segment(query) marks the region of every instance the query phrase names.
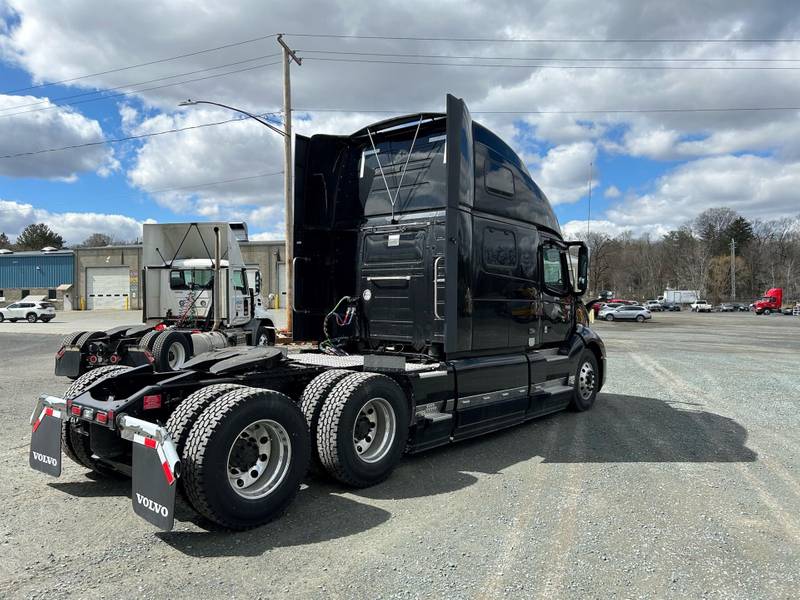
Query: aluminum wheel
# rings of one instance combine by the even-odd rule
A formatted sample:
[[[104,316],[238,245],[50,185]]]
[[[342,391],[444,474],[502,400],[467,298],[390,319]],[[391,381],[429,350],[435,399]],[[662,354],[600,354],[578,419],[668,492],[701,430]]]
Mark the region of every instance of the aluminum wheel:
[[[244,498],[253,500],[266,497],[276,489],[286,477],[291,462],[292,450],[290,438],[285,428],[274,420],[261,420],[253,423],[240,432],[229,451],[227,462],[227,472],[229,484],[238,495]]]
[[[580,395],[584,400],[588,400],[594,392],[595,388],[595,372],[592,365],[588,360],[582,364],[579,372],[578,381],[578,387]]]
[[[168,350],[167,360],[169,365],[172,370],[177,370],[181,369],[186,361],[186,350],[182,343],[176,341],[171,344]]]
[[[268,333],[265,331],[258,336],[257,343],[258,346],[269,346],[269,337]]]
[[[391,449],[396,433],[396,415],[391,405],[385,398],[372,398],[363,405],[356,419],[353,430],[353,444],[358,457],[366,463],[376,463],[383,459]]]

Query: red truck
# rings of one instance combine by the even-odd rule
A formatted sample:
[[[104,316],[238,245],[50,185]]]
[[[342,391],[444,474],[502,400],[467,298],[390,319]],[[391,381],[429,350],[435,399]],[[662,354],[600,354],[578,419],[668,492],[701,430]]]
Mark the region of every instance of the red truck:
[[[773,311],[781,313],[783,308],[783,288],[771,288],[767,290],[762,298],[754,302],[754,310],[757,315],[763,314],[768,315]]]

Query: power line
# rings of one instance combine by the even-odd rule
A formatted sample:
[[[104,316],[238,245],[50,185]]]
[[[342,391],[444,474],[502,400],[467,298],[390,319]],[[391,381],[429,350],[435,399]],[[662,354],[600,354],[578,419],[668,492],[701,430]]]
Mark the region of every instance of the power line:
[[[552,69],[609,70],[800,70],[800,66],[728,66],[724,65],[714,66],[675,66],[653,65],[575,65],[529,64],[472,63],[414,61],[379,59],[335,58],[329,58],[313,56],[306,56],[306,60],[335,62],[356,63],[391,64],[422,66],[496,68]]]
[[[241,116],[221,121],[200,124],[148,133],[96,141],[53,148],[44,149],[0,156],[0,159],[6,159],[37,155],[47,153],[102,145],[152,137],[185,131],[198,129],[246,120],[248,117]],[[268,116],[280,114],[276,112],[274,113],[264,113],[258,116]]]
[[[800,106],[777,107],[762,107],[678,108],[628,109],[597,109],[575,110],[559,110],[497,111],[487,110],[469,111],[473,114],[498,115],[522,115],[577,114],[611,114],[642,113],[684,113],[739,112],[800,111]],[[364,109],[309,108],[295,108],[293,112],[327,112],[346,113],[405,114],[417,113],[421,110]]]
[[[745,62],[749,63],[772,62],[782,63],[795,62],[800,62],[800,58],[755,58],[749,57],[741,58],[735,57],[723,58],[655,57],[608,57],[604,58],[590,57],[540,57],[455,55],[364,52],[329,50],[302,49],[297,52],[316,54],[357,56],[368,56],[414,58],[460,59],[479,60],[514,60],[537,61],[566,62],[712,62]]]
[[[282,63],[282,61],[275,61],[267,63],[207,76],[180,81],[175,83],[167,84],[104,96],[59,104],[10,113],[0,114],[0,118],[2,118],[46,110],[50,110],[65,106],[74,106],[87,103],[102,101],[139,94],[143,92],[166,88],[189,83],[211,79],[267,67]]]
[[[266,59],[277,57],[280,53],[271,54],[233,62],[220,65],[172,75],[140,82],[130,83],[108,88],[102,88],[94,91],[90,91],[47,99],[36,102],[16,105],[8,107],[0,108],[0,111],[4,111],[33,106],[66,100],[80,97],[106,93],[129,87],[148,84],[175,78],[224,68]]]
[[[142,192],[149,194],[154,194],[193,189],[197,189],[242,181],[273,176],[283,174],[283,171],[277,171],[277,172],[257,174],[257,175],[246,176],[223,180],[220,180],[198,184],[160,189],[156,190],[142,190]]]
[[[41,84],[10,90],[1,91],[0,94],[12,94],[24,91],[68,83],[97,76],[153,65],[198,55],[230,48],[265,40],[275,37],[277,33],[253,38],[187,53],[146,62],[83,75],[48,83]]]
[[[410,36],[387,36],[343,34],[283,33],[284,36],[311,38],[344,39],[361,39],[395,41],[430,41],[453,42],[486,43],[586,43],[590,44],[607,43],[689,43],[693,44],[702,43],[736,44],[769,43],[795,43],[800,42],[800,38],[665,38],[609,38],[605,39],[595,38],[497,38],[475,37],[432,37]]]

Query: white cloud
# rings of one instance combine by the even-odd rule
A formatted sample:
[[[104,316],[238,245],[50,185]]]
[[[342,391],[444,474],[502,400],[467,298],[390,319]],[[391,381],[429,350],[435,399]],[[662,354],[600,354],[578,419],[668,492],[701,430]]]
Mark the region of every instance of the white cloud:
[[[604,197],[611,199],[617,198],[621,196],[620,190],[614,185],[609,185],[604,191]]]
[[[707,208],[724,206],[732,208],[746,217],[767,219],[796,215],[800,210],[800,162],[783,162],[777,159],[750,155],[706,158],[684,164],[658,179],[652,191],[643,195],[630,197],[606,211],[605,218],[621,229],[629,229],[637,233],[648,231],[663,233],[692,219]]]
[[[129,240],[142,237],[142,222],[123,215],[86,212],[52,212],[26,203],[4,200],[0,200],[0,232],[5,232],[12,240],[30,223],[44,223],[61,235],[69,245],[79,243],[94,232],[105,233],[118,239]],[[151,219],[144,222],[153,222]]]
[[[96,142],[105,138],[99,123],[67,108],[55,108],[49,99],[32,96],[0,95],[0,157],[38,151],[45,149]],[[0,175],[15,177],[32,177],[50,179],[74,180],[78,173],[94,171],[104,177],[119,166],[112,152],[108,147],[100,145],[82,148],[24,156],[12,156],[0,159]],[[21,113],[32,108],[47,108],[41,111]],[[30,103],[38,106],[22,108]]]
[[[588,193],[590,163],[596,160],[597,151],[595,146],[588,142],[579,142],[555,147],[549,150],[542,160],[533,176],[539,185],[546,193],[552,204],[569,203],[575,202]],[[598,169],[594,168],[592,178],[592,186],[596,187],[598,183],[596,177]]]

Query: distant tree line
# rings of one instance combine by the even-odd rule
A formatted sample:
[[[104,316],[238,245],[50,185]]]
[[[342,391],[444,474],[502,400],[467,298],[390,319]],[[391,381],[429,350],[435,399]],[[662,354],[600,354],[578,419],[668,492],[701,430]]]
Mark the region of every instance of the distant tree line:
[[[613,237],[599,232],[587,234],[586,241],[590,249],[590,282],[592,294],[604,290],[614,290],[618,295],[642,300],[656,298],[668,288],[700,291],[710,301],[716,303],[733,299],[731,276],[731,239],[735,242],[735,298],[740,301],[749,301],[762,295],[768,287],[784,287],[784,297],[789,300],[800,299],[800,217],[771,220],[748,220],[729,208],[710,208],[690,222],[658,239],[646,234],[638,238],[627,232]]]
[[[17,251],[34,251],[49,247],[60,249],[65,248],[65,241],[61,235],[54,231],[45,223],[27,225],[12,243],[6,233],[0,231],[0,249],[7,249]],[[118,239],[105,233],[93,233],[82,242],[73,247],[95,247],[123,245],[136,242],[130,242]]]

